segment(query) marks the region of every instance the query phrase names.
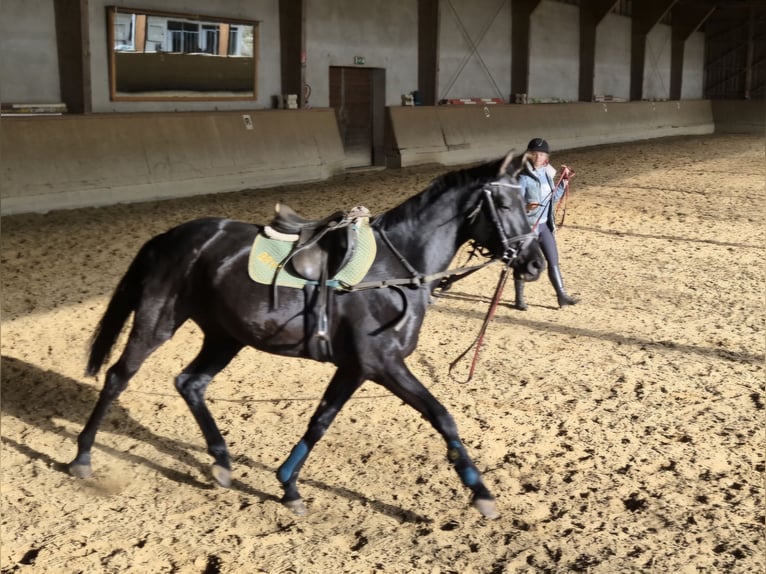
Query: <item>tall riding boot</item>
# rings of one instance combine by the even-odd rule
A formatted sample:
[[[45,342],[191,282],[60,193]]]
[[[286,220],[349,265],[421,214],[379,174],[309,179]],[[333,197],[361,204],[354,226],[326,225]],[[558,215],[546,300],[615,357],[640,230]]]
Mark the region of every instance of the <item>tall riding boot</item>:
[[[515,302],[514,307],[519,310],[524,311],[528,308],[524,300],[524,281],[520,279],[514,279],[515,297]]]
[[[555,289],[559,306],[562,307],[570,305],[574,305],[580,301],[572,297],[567,294],[564,288],[563,281],[560,269],[558,266],[549,266],[549,277]]]

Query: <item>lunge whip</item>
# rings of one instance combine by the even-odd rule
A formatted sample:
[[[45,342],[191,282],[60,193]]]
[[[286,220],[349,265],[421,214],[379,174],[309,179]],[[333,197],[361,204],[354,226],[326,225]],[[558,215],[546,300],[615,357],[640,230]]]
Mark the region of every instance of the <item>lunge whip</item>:
[[[448,373],[451,375],[453,369],[458,362],[475,346],[474,356],[472,361],[467,379],[462,382],[467,383],[472,379],[475,371],[484,337],[488,327],[495,313],[501,297],[507,279],[510,266],[506,264],[501,272],[499,280],[489,308],[479,333],[476,338],[467,349],[463,352],[450,364]]]

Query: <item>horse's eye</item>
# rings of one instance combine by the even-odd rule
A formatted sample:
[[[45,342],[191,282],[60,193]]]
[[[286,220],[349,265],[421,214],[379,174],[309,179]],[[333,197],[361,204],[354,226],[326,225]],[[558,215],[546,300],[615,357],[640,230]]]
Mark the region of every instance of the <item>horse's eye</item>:
[[[497,207],[500,209],[511,209],[513,206],[513,202],[511,197],[508,194],[502,193],[497,195]]]

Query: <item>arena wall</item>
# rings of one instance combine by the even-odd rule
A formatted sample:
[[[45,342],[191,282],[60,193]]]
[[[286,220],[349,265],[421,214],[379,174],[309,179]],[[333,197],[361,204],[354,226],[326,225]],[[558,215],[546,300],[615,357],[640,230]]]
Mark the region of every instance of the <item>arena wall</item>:
[[[3,118],[0,128],[0,155],[3,167],[0,182],[0,212],[4,215],[188,196],[327,179],[344,171],[344,152],[333,109],[321,108],[305,110],[272,110],[74,115],[70,116]],[[763,133],[766,113],[763,102],[686,100],[667,102],[623,102],[517,105],[390,106],[387,111],[386,146],[388,167],[409,166],[431,163],[455,165],[497,157],[514,148],[519,153],[531,137],[544,136],[556,150],[677,135],[709,134],[714,131]],[[244,114],[250,117],[252,129],[246,127]]]
[[[657,102],[605,102],[562,104],[509,105],[488,105],[474,104],[431,107],[393,107],[388,109],[387,158],[388,166],[407,166],[428,163],[451,165],[477,161],[501,155],[512,149],[522,152],[528,140],[534,137],[545,137],[556,150],[677,135],[709,134],[714,132],[713,114],[710,100],[685,100]]]
[[[716,128],[716,132],[723,133],[766,133],[766,102],[762,100],[712,100],[712,110]]]
[[[344,171],[344,154],[333,109],[196,113],[144,113],[79,116],[3,118],[0,133],[0,156],[4,161],[0,185],[1,213],[6,214],[160,199],[321,180]]]

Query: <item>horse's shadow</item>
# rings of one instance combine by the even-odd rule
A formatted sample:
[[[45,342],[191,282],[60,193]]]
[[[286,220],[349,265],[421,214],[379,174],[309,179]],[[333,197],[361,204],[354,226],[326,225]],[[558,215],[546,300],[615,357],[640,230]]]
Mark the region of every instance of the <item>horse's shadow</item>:
[[[0,367],[0,411],[3,416],[12,416],[42,431],[71,438],[73,454],[77,436],[54,421],[61,419],[80,425],[87,420],[98,397],[98,389],[50,370],[45,370],[24,361],[3,355]],[[186,465],[195,466],[203,473],[208,474],[208,468],[191,452],[204,452],[203,446],[160,436],[133,418],[116,400],[110,408],[108,419],[120,422],[111,428],[105,425],[101,432],[117,433],[151,444],[155,449],[179,460]],[[430,522],[429,518],[393,505],[370,499],[347,488],[331,486],[318,480],[304,479],[303,483],[361,503],[381,513],[404,522]],[[201,482],[189,474],[168,468],[142,456],[99,444],[99,449],[119,458],[149,467],[171,480],[202,489],[214,488],[213,484]],[[43,461],[48,467],[67,474],[69,468],[66,463],[4,434],[2,440],[4,444],[30,459]],[[256,489],[240,480],[234,479],[231,487],[261,501],[279,501],[279,496]],[[236,463],[274,474],[277,470],[245,455],[236,455]]]

